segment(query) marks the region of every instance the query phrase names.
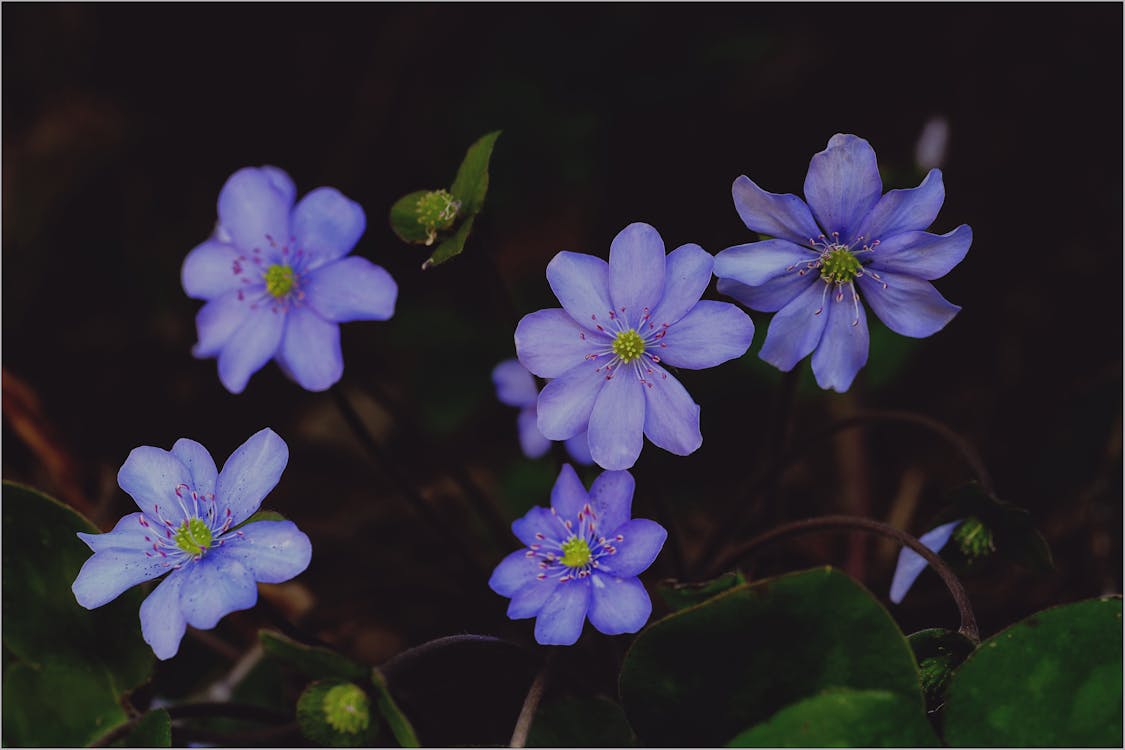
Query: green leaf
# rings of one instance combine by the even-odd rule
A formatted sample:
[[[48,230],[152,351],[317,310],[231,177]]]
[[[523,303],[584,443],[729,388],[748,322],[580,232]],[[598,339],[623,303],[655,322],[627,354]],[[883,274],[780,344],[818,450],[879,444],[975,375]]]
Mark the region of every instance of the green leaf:
[[[288,665],[311,679],[339,678],[345,680],[362,680],[367,676],[368,668],[332,650],[322,647],[305,645],[275,631],[261,630],[258,635],[266,654]]]
[[[412,724],[398,706],[391,693],[385,677],[378,668],[373,668],[371,674],[372,682],[376,691],[376,707],[379,713],[387,723],[394,737],[401,747],[408,748],[417,748],[421,746]]]
[[[1014,562],[1037,572],[1048,572],[1054,569],[1052,554],[1044,537],[1033,525],[1030,514],[1026,509],[1000,500],[985,491],[975,480],[954,491],[949,498],[949,507],[938,516],[931,528],[955,520],[975,516],[991,531],[997,553]],[[956,554],[955,546],[950,544],[949,551]]]
[[[1122,746],[1122,600],[1115,598],[1079,602],[1041,611],[984,641],[954,674],[946,693],[944,728],[946,741],[953,746]]]
[[[960,633],[941,628],[932,628],[916,632],[907,637],[920,671],[922,688],[930,711],[937,711],[944,703],[944,692],[954,669],[958,666],[971,654],[975,647],[972,641]]]
[[[639,635],[626,656],[620,678],[621,697],[631,724],[644,742],[663,745],[720,745],[789,705],[834,687],[888,691],[912,702],[919,715],[925,710],[911,648],[887,612],[870,593],[841,572],[826,567],[736,586],[726,592],[653,623]]]
[[[133,748],[150,747],[171,747],[171,720],[167,711],[163,709],[156,709],[144,714],[137,722],[129,733],[121,741],[113,743],[113,747],[129,747]]]
[[[527,739],[527,747],[636,747],[636,739],[620,705],[601,697],[571,697],[555,702],[540,706],[534,717]]]
[[[330,747],[346,747],[369,746],[378,734],[379,722],[371,715],[370,704],[365,692],[353,683],[339,680],[328,680],[310,683],[298,700],[296,712],[298,724],[303,735],[313,742]],[[345,695],[356,696],[359,700],[348,700],[350,705],[360,707],[355,711],[346,711],[333,699],[341,691],[346,691]],[[349,723],[341,723],[340,718]]]
[[[884,690],[859,690],[848,688],[834,688],[783,708],[768,720],[740,733],[727,747],[936,747],[942,744],[914,698]]]
[[[469,216],[461,225],[454,234],[442,241],[430,257],[422,264],[422,269],[426,270],[447,261],[461,253],[474,224],[474,217]]]
[[[429,239],[429,235],[426,229],[418,220],[417,209],[418,201],[430,191],[426,190],[420,190],[407,194],[394,203],[390,211],[390,224],[392,229],[399,238],[408,243],[415,244],[426,244]]]
[[[682,582],[671,580],[662,581],[659,586],[658,593],[668,606],[675,610],[681,610],[701,603],[725,591],[747,582],[741,571],[732,571],[723,574],[714,579],[704,582]]]
[[[79,532],[98,533],[98,529],[72,509],[32,489],[4,481],[2,503],[2,571],[3,645],[14,660],[4,675],[3,705],[5,744],[83,745],[104,733],[107,728],[125,719],[119,705],[121,695],[147,680],[155,660],[141,636],[138,610],[145,595],[135,586],[110,603],[90,612],[76,602],[70,587],[92,552],[75,534]]]
[[[461,214],[471,218],[482,209],[489,183],[489,163],[495,143],[502,131],[495,131],[485,135],[476,141],[468,150],[459,168],[450,189],[454,197],[461,201]]]

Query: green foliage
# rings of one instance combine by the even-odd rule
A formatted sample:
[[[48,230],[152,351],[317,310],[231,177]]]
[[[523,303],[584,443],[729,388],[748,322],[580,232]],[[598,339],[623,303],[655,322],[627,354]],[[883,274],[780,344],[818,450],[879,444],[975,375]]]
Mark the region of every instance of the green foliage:
[[[887,612],[870,593],[845,575],[828,567],[737,586],[652,624],[640,634],[626,656],[620,679],[621,696],[631,724],[645,743],[665,745],[718,745],[765,720],[784,708],[835,687],[890,692],[924,718],[918,674],[909,645]]]
[[[385,678],[379,668],[374,668],[371,675],[372,681],[376,691],[375,698],[378,711],[381,717],[387,722],[392,734],[401,747],[408,748],[417,748],[421,745],[410,721],[401,710],[392,696]]]
[[[363,680],[367,675],[367,667],[327,648],[305,645],[274,631],[260,630],[258,636],[266,654],[290,666],[313,680],[334,678],[345,680]]]
[[[171,720],[167,711],[163,709],[157,709],[144,714],[136,723],[126,736],[112,745],[116,747],[131,747],[135,748],[150,747],[171,747]]]
[[[569,697],[540,707],[536,713],[527,738],[527,747],[636,747],[636,739],[620,705],[601,697]]]
[[[495,143],[501,131],[494,131],[483,136],[470,146],[447,193],[443,190],[424,190],[411,192],[394,203],[390,211],[390,225],[398,237],[408,243],[430,246],[458,220],[462,223],[452,234],[444,238],[423,265],[424,270],[445,262],[461,253],[472,229],[475,217],[483,207],[489,184],[489,165]]]
[[[312,742],[329,747],[353,747],[370,745],[378,734],[379,723],[370,713],[370,702],[363,690],[353,683],[339,680],[327,680],[310,683],[297,701],[297,723],[303,735]]]
[[[955,672],[946,693],[944,732],[946,741],[953,746],[1122,746],[1122,600],[1118,598],[1085,601],[1041,611],[986,640]]]
[[[975,647],[969,639],[957,632],[941,628],[931,628],[912,634],[907,638],[919,667],[922,688],[930,710],[936,710],[943,702],[944,692],[953,671],[959,665],[971,654]]]
[[[662,581],[659,586],[658,593],[668,606],[675,610],[681,610],[701,603],[717,595],[747,582],[747,580],[741,571],[731,571],[705,582],[680,582],[673,580]]]
[[[769,719],[739,734],[727,747],[940,747],[940,741],[914,698],[886,690],[861,690],[846,688],[834,688],[785,707]]]
[[[73,510],[37,491],[9,482],[3,482],[3,548],[2,552],[3,642],[6,657],[3,684],[4,745],[85,745],[127,718],[119,703],[122,695],[147,679],[153,667],[154,656],[141,637],[138,612],[144,594],[135,587],[105,606],[89,612],[76,602],[70,587],[92,552],[75,534],[81,532],[97,533],[98,529]]]

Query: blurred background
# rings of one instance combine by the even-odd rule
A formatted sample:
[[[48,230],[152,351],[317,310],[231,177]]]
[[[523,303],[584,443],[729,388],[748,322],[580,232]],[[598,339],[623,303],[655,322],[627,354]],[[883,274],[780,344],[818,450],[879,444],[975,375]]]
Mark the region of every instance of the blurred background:
[[[530,624],[504,618],[507,601],[486,589],[487,571],[518,543],[499,539],[462,487],[471,483],[505,523],[546,500],[564,452],[531,461],[518,452],[514,410],[496,402],[489,371],[514,352],[511,335],[519,316],[556,303],[543,277],[545,264],[561,249],[606,256],[613,235],[633,220],[656,225],[669,249],[694,241],[713,253],[754,239],[733,210],[729,185],[743,173],[770,191],[800,193],[809,158],[837,131],[865,136],[878,153],[886,189],[915,186],[930,166],[942,166],[948,196],[933,231],[971,224],[974,247],[937,288],[964,310],[930,340],[905,340],[872,321],[871,360],[845,396],[816,389],[805,362],[792,382],[756,358],[770,317],[755,313],[755,343],[745,358],[711,370],[678,374],[702,408],[703,448],[683,459],[647,444],[636,467],[635,515],[659,519],[674,537],[645,580],[696,579],[707,544],[741,512],[740,540],[782,521],[835,511],[867,515],[921,535],[973,473],[952,445],[910,424],[874,422],[827,437],[816,435],[835,421],[875,410],[908,410],[943,421],[981,455],[1000,499],[1024,507],[1053,550],[1054,571],[1033,571],[996,556],[967,567],[964,577],[985,636],[1043,607],[1121,590],[1122,50],[1120,5],[376,5],[140,5],[6,4],[3,9],[3,475],[55,494],[106,528],[133,506],[114,478],[130,449],[193,437],[221,460],[259,428],[270,425],[290,443],[291,463],[266,505],[297,522],[314,541],[313,563],[294,583],[268,589],[260,608],[228,617],[207,639],[186,639],[179,659],[160,665],[154,695],[183,697],[227,670],[261,626],[282,620],[355,657],[377,663],[432,637],[479,631],[530,642]],[[239,397],[222,389],[214,361],[191,358],[197,302],[184,296],[178,278],[183,257],[213,229],[219,187],[236,168],[264,163],[286,168],[302,192],[332,184],[366,208],[369,225],[355,252],[388,268],[401,287],[393,320],[343,326],[344,392],[407,482],[473,551],[471,565],[411,510],[400,483],[371,462],[328,394],[306,393],[267,364]],[[426,248],[404,245],[390,230],[386,212],[405,192],[448,186],[467,146],[498,128],[488,199],[462,257],[423,273]],[[884,600],[897,552],[876,539],[829,534],[784,541],[756,557],[755,576],[829,563],[846,569]],[[485,724],[473,701],[511,702],[510,718],[451,734],[418,719],[424,742],[505,741],[529,678],[517,664],[510,674],[476,675],[491,690],[462,694],[469,720]],[[895,615],[905,631],[956,624],[956,610],[936,576],[927,572]],[[587,636],[576,651],[596,689],[613,695],[614,659],[628,641]],[[784,449],[799,449],[764,500],[754,483]]]

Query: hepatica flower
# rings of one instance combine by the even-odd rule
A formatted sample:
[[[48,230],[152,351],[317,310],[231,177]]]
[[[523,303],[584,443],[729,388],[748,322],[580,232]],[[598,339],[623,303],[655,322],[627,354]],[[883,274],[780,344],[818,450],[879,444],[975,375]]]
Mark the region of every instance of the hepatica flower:
[[[532,375],[518,360],[510,359],[498,364],[492,371],[492,377],[499,400],[506,405],[520,408],[517,423],[518,437],[522,452],[529,458],[539,458],[549,450],[552,441],[542,435],[537,426],[537,402],[539,390]],[[580,464],[589,465],[592,461],[588,447],[586,430],[565,441],[568,453]]]
[[[212,629],[225,614],[254,606],[257,598],[256,582],[275,583],[287,581],[305,570],[312,556],[309,538],[290,521],[257,521],[242,526],[277,483],[288,460],[288,446],[271,429],[257,432],[232,454],[219,473],[209,452],[195,440],[179,439],[170,452],[147,445],[133,450],[118,473],[118,485],[134,499],[141,511],[124,516],[110,533],[77,535],[95,552],[82,567],[72,589],[79,603],[90,610],[108,603],[132,586],[168,574],[144,601],[139,612],[143,637],[161,660],[175,655],[187,624],[200,629]]]
[[[714,259],[698,245],[685,244],[666,256],[663,240],[653,227],[637,222],[623,229],[612,241],[608,263],[591,255],[560,251],[546,268],[547,280],[563,308],[542,310],[525,316],[516,327],[515,342],[519,361],[535,375],[550,379],[536,402],[539,431],[549,440],[567,440],[588,429],[588,445],[594,461],[605,469],[627,469],[635,463],[643,446],[643,437],[677,455],[688,455],[700,447],[699,407],[678,380],[665,369],[665,364],[690,370],[711,367],[746,353],[754,333],[751,319],[733,304],[699,299],[710,281]]]
[[[912,337],[928,337],[944,327],[961,308],[946,301],[929,281],[945,275],[964,258],[972,241],[972,230],[965,224],[944,235],[926,233],[945,200],[941,171],[933,168],[917,188],[883,193],[875,154],[867,141],[852,135],[837,134],[811,161],[804,185],[806,202],[794,195],[767,193],[744,175],[733,183],[734,203],[743,221],[752,230],[772,238],[729,248],[716,255],[715,268],[719,290],[755,310],[775,313],[759,356],[785,372],[811,353],[813,370],[820,387],[845,392],[867,359],[869,339],[864,301],[893,332]]]
[[[537,642],[544,645],[571,645],[578,640],[587,617],[597,630],[608,635],[638,632],[651,615],[651,600],[637,576],[649,567],[659,553],[668,534],[662,526],[648,519],[630,519],[635,481],[627,471],[606,471],[593,482],[588,494],[571,465],[564,466],[551,492],[551,508],[536,507],[511,525],[514,533],[526,547],[507,556],[496,568],[489,581],[490,589],[511,599],[507,614],[512,619],[536,618],[534,633]]]
[[[359,256],[348,256],[365,229],[365,215],[361,207],[330,187],[315,188],[294,206],[296,188],[283,170],[268,167],[240,169],[227,180],[218,199],[219,226],[213,237],[190,251],[182,266],[182,283],[187,296],[208,301],[196,316],[199,340],[192,352],[198,358],[217,357],[220,381],[232,393],[242,393],[251,375],[273,358],[287,375],[308,391],[323,391],[337,382],[344,371],[338,323],[363,320],[387,320],[394,313],[397,285],[385,269]]]

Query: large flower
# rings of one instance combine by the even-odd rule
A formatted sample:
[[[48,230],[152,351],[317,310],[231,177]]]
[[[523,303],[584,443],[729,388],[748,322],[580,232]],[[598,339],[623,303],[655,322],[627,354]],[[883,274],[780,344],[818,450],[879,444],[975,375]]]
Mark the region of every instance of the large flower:
[[[546,268],[547,280],[563,308],[541,310],[524,317],[516,327],[515,342],[519,361],[534,374],[551,380],[537,398],[538,429],[549,440],[566,440],[588,429],[588,445],[594,461],[606,470],[632,467],[640,453],[644,438],[677,455],[688,455],[700,447],[699,406],[663,365],[692,369],[711,367],[744,354],[753,338],[753,323],[746,314],[730,303],[699,299],[710,282],[714,258],[696,244],[683,245],[666,256],[663,240],[653,227],[636,222],[623,229],[612,241],[608,263],[591,255],[560,251]]]
[[[943,328],[961,308],[946,301],[928,281],[945,275],[964,258],[972,241],[972,230],[965,224],[942,236],[926,233],[945,200],[941,171],[933,168],[917,188],[891,191],[883,195],[875,154],[867,141],[852,135],[837,134],[812,158],[804,185],[807,204],[795,195],[767,193],[743,175],[733,185],[734,203],[744,223],[752,230],[772,239],[727,248],[716,255],[715,268],[719,290],[755,310],[775,313],[759,356],[785,372],[810,353],[817,382],[823,388],[845,392],[867,359],[869,339],[866,316],[859,294],[889,329],[909,337],[926,337]]]
[[[310,562],[311,546],[308,537],[290,521],[257,521],[243,525],[277,483],[288,460],[288,447],[277,434],[267,428],[256,433],[232,454],[219,473],[209,451],[193,440],[179,439],[170,452],[151,446],[134,448],[118,473],[118,485],[133,498],[142,511],[124,516],[110,533],[77,535],[95,552],[84,564],[72,587],[78,603],[90,610],[108,603],[132,586],[170,573],[141,604],[140,617],[143,637],[161,660],[175,656],[187,624],[200,629],[212,629],[225,614],[252,607],[257,601],[257,582],[280,583],[302,573]]]
[[[182,269],[182,283],[187,296],[208,301],[196,317],[199,340],[192,352],[198,358],[218,357],[219,379],[231,393],[242,393],[251,375],[272,359],[303,388],[314,391],[326,390],[340,379],[343,369],[338,323],[391,318],[398,288],[386,270],[359,256],[347,257],[366,228],[363,209],[331,187],[313,189],[294,206],[296,188],[286,172],[269,167],[239,169],[223,186],[218,201],[219,225],[214,236],[189,252]]]
[[[506,405],[520,408],[517,420],[518,439],[523,453],[529,458],[539,458],[549,450],[552,441],[542,435],[537,426],[537,402],[539,390],[532,375],[518,360],[510,359],[499,363],[492,371],[492,378],[499,400]],[[592,461],[589,451],[586,431],[583,431],[564,442],[568,452],[579,464],[589,465]]]
[[[551,492],[551,508],[536,507],[511,525],[514,533],[527,546],[507,556],[494,570],[488,585],[497,593],[511,599],[507,614],[512,619],[536,618],[534,633],[537,642],[546,645],[571,645],[578,640],[587,616],[594,628],[607,635],[638,632],[651,615],[651,600],[637,576],[649,567],[660,552],[668,533],[651,519],[630,519],[635,482],[627,471],[606,471],[594,481],[588,494],[571,465],[565,464]]]

